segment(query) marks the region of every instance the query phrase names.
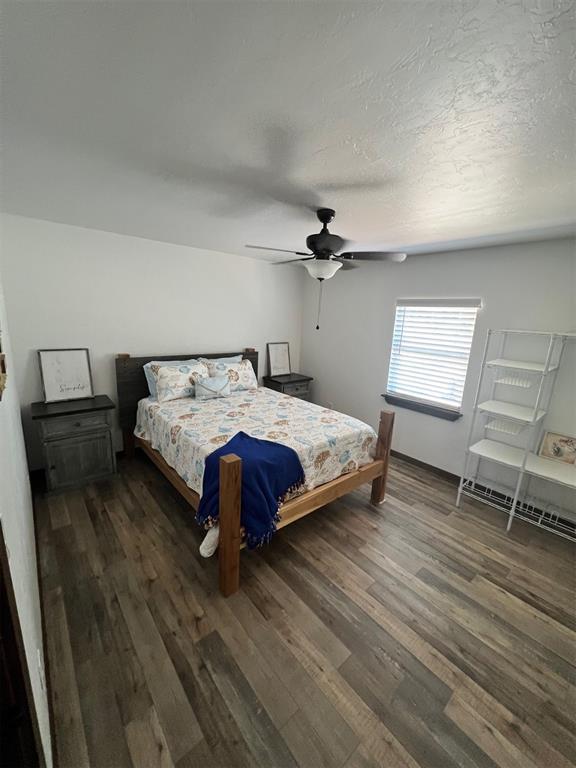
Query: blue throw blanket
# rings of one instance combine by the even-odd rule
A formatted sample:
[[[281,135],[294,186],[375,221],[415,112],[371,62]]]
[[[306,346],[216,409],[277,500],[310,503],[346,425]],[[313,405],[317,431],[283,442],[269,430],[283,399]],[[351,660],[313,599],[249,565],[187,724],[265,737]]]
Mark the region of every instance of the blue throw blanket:
[[[278,443],[254,438],[243,432],[238,432],[231,440],[208,456],[206,460],[203,481],[203,491],[196,517],[197,522],[205,527],[210,527],[218,522],[219,510],[219,460],[221,456],[233,453],[242,458],[241,524],[244,529],[245,541],[248,548],[255,548],[268,542],[275,531],[280,518],[278,513],[279,505],[287,494],[299,488],[304,482],[304,472],[297,454],[293,449]]]

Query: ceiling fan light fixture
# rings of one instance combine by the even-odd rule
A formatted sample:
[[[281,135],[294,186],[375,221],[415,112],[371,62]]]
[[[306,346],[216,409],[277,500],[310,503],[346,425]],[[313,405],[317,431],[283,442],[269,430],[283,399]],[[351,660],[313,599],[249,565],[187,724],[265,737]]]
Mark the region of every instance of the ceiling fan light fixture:
[[[331,279],[342,266],[340,262],[334,260],[322,259],[316,259],[303,263],[303,265],[307,270],[311,277],[320,280]]]

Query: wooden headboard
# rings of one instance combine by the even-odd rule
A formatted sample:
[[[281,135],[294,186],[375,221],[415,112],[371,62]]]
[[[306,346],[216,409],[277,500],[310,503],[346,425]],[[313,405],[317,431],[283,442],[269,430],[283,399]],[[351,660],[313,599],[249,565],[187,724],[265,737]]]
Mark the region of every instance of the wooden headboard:
[[[163,355],[151,355],[132,357],[128,354],[120,354],[116,356],[115,363],[118,399],[118,416],[120,426],[124,432],[132,432],[135,426],[138,401],[150,395],[143,367],[148,362],[155,360],[184,360],[202,357],[210,359],[233,356],[242,354],[243,359],[248,359],[252,364],[257,378],[258,376],[258,351],[247,350],[240,352],[210,353],[190,353]]]

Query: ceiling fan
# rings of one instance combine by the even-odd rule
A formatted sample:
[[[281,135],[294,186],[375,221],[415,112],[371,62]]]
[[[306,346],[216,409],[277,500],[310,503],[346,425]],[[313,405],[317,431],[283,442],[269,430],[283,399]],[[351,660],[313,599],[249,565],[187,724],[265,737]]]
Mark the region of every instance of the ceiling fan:
[[[375,251],[348,251],[339,253],[345,246],[347,241],[335,234],[330,233],[327,225],[335,218],[335,210],[328,208],[318,208],[316,214],[323,226],[319,233],[309,235],[306,240],[306,244],[310,252],[302,252],[247,244],[246,248],[281,251],[303,257],[275,263],[282,264],[302,262],[310,275],[320,281],[333,277],[340,268],[347,269],[352,269],[359,265],[355,263],[363,261],[380,262],[388,261],[393,262],[403,262],[408,254],[401,252]]]

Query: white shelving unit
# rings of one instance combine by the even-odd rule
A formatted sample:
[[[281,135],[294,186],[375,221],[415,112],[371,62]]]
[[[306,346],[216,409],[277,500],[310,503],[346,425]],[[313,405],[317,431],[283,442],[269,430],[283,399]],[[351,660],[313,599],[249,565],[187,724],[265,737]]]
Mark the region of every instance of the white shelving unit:
[[[574,466],[541,457],[533,453],[528,453],[524,469],[526,473],[535,476],[576,489],[576,472]],[[481,457],[514,469],[521,469],[523,464],[525,452],[523,449],[515,447],[490,439],[483,439],[469,447],[470,452]]]
[[[515,516],[576,541],[576,518],[570,519],[569,511],[558,509],[544,500],[531,498],[529,494],[530,477],[536,477],[576,491],[576,466],[541,457],[536,453],[544,430],[544,422],[552,397],[557,373],[561,365],[565,344],[576,337],[575,333],[506,330],[488,330],[481,371],[477,387],[463,470],[459,486],[457,501],[459,507],[462,495],[478,499],[507,513],[509,531]],[[524,340],[536,336],[546,354],[543,362],[510,358],[510,347]],[[498,486],[495,481],[484,478],[480,473],[482,461],[503,466],[515,473],[514,488]],[[499,399],[503,390],[507,399]],[[517,444],[511,444],[505,440],[516,440]],[[515,398],[530,402],[514,402]],[[526,478],[526,490],[521,491]],[[536,392],[531,397],[530,389]]]
[[[545,410],[532,408],[504,401],[490,400],[477,405],[477,409],[484,412],[527,424],[534,424],[538,421],[543,418],[546,413]]]
[[[487,361],[485,366],[490,367],[519,370],[534,373],[544,373],[545,367],[544,363],[520,361],[502,358],[498,358],[496,359]],[[556,370],[558,366],[550,366],[549,372]],[[507,333],[506,331],[502,331],[502,333]]]

